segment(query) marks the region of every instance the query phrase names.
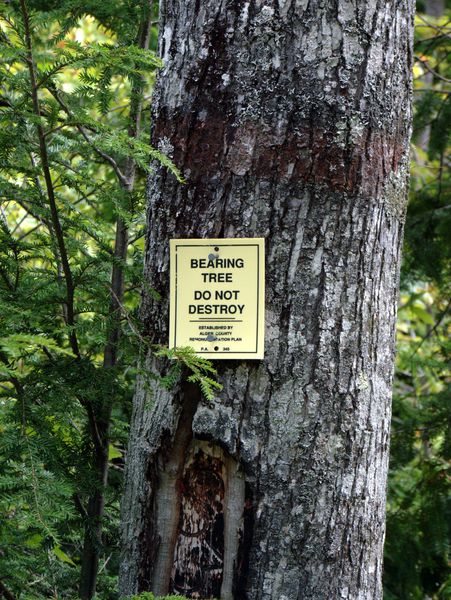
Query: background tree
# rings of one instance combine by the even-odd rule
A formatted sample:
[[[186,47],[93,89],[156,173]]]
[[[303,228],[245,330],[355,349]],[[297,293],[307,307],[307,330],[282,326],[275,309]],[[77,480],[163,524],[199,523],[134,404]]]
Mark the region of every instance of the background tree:
[[[141,307],[147,335],[156,343],[167,342],[168,284],[168,240],[172,237],[267,237],[267,345],[265,361],[217,363],[223,390],[212,406],[204,406],[197,390],[183,381],[172,394],[141,382],[135,395],[124,505],[124,549],[120,585],[123,595],[151,588],[155,593],[184,592],[191,597],[252,598],[380,598],[393,353],[398,274],[407,189],[413,10],[413,3],[338,3],[338,7],[316,3],[292,4],[189,2],[183,6],[171,0],[162,3],[160,18],[160,52],[166,65],[158,81],[154,110],[153,143],[168,152],[187,178],[184,186],[158,166],[150,184],[145,279],[163,297],[160,303],[147,293]],[[206,528],[208,510],[201,498],[216,494],[212,481],[222,490],[224,528],[216,542],[208,541],[208,531],[186,552],[179,522],[190,518],[193,531]],[[159,371],[166,367],[149,357],[145,369]],[[244,510],[241,545],[237,527]],[[147,408],[150,398],[155,404],[151,413]]]
[[[446,10],[443,2],[426,3],[418,9],[426,9],[426,14],[418,13],[416,19],[414,80],[415,84],[415,111],[412,153],[412,178],[409,209],[407,217],[398,329],[398,353],[394,396],[384,577],[386,600],[401,598],[422,599],[428,597],[444,599],[451,594],[451,580],[449,576],[450,507],[449,497],[450,435],[451,427],[449,375],[450,302],[450,180],[449,157],[451,121],[450,116],[450,85],[451,73],[449,57],[450,25],[450,7]]]

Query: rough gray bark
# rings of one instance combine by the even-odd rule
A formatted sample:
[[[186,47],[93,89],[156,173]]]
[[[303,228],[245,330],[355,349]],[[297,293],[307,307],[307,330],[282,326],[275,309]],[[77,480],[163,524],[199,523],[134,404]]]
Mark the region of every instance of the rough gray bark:
[[[169,237],[263,237],[267,238],[266,353],[264,361],[218,361],[222,391],[212,407],[202,404],[198,391],[183,383],[172,393],[140,381],[135,396],[123,510],[123,555],[119,588],[124,595],[147,589],[170,592],[180,510],[186,491],[179,485],[196,439],[208,440],[235,464],[236,477],[225,488],[236,486],[238,498],[224,520],[223,581],[233,565],[232,592],[223,584],[222,598],[258,600],[381,599],[381,574],[398,272],[407,189],[410,122],[413,1],[348,0],[224,1],[165,0],[161,4],[160,50],[166,65],[159,78],[155,97],[153,141],[182,168],[188,183],[180,185],[159,166],[150,181],[145,275],[149,284],[163,295],[160,303],[145,295],[141,311],[149,338],[157,343],[168,343]],[[158,371],[166,367],[148,356],[146,368]],[[242,518],[239,551],[237,529]],[[244,475],[245,487],[235,484]]]

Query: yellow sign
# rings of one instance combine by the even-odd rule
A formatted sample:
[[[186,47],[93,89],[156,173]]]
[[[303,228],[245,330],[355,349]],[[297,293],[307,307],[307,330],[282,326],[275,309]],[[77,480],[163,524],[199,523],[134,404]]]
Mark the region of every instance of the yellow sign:
[[[233,239],[170,239],[171,276],[170,281],[170,347],[192,346],[199,355],[217,359],[261,359],[264,355],[264,238],[237,238]]]

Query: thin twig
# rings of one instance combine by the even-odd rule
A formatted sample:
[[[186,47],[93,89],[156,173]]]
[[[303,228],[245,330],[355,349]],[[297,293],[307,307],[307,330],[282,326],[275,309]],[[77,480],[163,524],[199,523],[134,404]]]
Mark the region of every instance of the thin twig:
[[[115,159],[100,149],[90,137],[87,132],[87,128],[80,124],[74,123],[74,125],[81,134],[85,140],[101,158],[103,158],[113,169],[121,184],[125,187],[128,183],[127,180]],[[57,90],[49,86],[48,89],[55,99],[70,118],[74,118],[70,109],[61,98]]]
[[[447,305],[445,308],[440,314],[435,324],[427,333],[422,339],[421,341],[409,357],[410,361],[416,355],[423,344],[437,329],[440,325],[444,318],[447,314],[451,306],[451,300],[449,300]]]
[[[417,55],[415,55],[415,59],[423,65],[429,73],[430,72],[435,77],[447,83],[451,83],[451,79],[446,78],[433,69],[428,65],[428,60],[424,59]]]
[[[417,15],[418,19],[422,21],[426,26],[432,28],[432,29],[441,33],[444,31],[447,33],[446,30],[448,26],[451,22],[451,18],[443,25],[442,26],[436,25],[432,23],[426,19],[419,13],[417,13]],[[419,27],[423,27],[421,26],[417,26],[417,28]]]

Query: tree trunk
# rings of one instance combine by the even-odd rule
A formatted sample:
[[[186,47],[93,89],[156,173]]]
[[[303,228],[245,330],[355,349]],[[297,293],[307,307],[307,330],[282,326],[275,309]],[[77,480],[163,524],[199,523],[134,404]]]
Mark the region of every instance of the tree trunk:
[[[425,13],[434,17],[438,18],[444,15],[445,9],[445,0],[425,0]]]
[[[119,589],[124,596],[138,591],[175,592],[198,598],[287,600],[380,599],[397,287],[408,179],[408,152],[411,116],[411,84],[413,1],[251,1],[162,1],[160,20],[160,50],[166,65],[159,78],[154,101],[153,141],[182,168],[187,184],[180,184],[158,165],[149,185],[148,235],[145,270],[146,280],[164,299],[145,294],[141,311],[148,336],[155,344],[168,342],[169,238],[266,237],[266,353],[264,361],[217,361],[223,388],[212,406],[202,403],[198,389],[184,382],[172,393],[141,378],[135,395],[123,509],[123,554]],[[159,373],[166,366],[148,356],[145,367]]]
[[[445,9],[445,4],[444,0],[426,0],[424,6],[425,14],[437,18],[443,16]],[[417,135],[417,144],[423,151],[427,153],[429,149],[431,130],[431,125],[427,123]],[[427,88],[431,88],[434,80],[433,72],[426,70],[421,78]]]

